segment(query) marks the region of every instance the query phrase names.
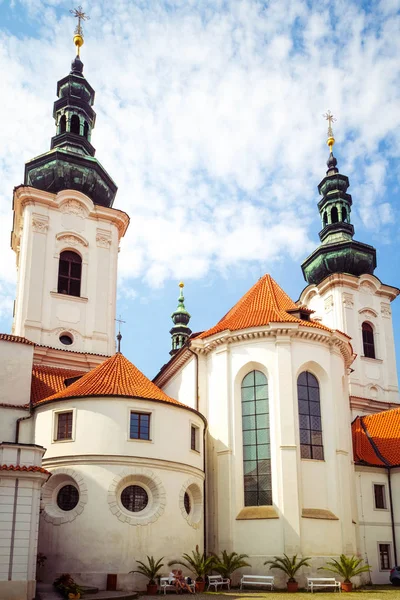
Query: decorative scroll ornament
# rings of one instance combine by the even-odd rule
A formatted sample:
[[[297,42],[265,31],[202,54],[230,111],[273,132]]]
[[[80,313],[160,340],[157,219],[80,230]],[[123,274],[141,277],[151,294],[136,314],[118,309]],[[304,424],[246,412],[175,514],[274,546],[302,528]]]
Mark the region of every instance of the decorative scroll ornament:
[[[111,238],[111,234],[108,230],[97,229],[96,236],[96,242],[98,247],[100,247],[108,249],[110,248],[112,242]]]
[[[345,307],[349,308],[353,308],[354,304],[354,298],[352,294],[344,293],[343,294],[343,303]]]
[[[40,215],[34,214],[33,213],[32,220],[32,227],[34,231],[39,233],[46,234],[49,226],[49,221],[48,217]]]
[[[386,317],[390,317],[392,313],[391,314],[391,309],[390,304],[384,303],[382,303],[381,306],[381,312],[382,316]]]
[[[82,246],[87,247],[88,243],[86,239],[73,233],[71,233],[65,232],[67,233],[62,233],[57,235],[56,237],[58,241],[68,245],[76,247],[77,246]]]
[[[333,296],[331,295],[327,297],[324,302],[324,306],[325,312],[329,312],[333,307]]]
[[[80,203],[75,200],[69,200],[61,205],[61,210],[63,213],[72,214],[82,218],[86,218],[86,212]]]

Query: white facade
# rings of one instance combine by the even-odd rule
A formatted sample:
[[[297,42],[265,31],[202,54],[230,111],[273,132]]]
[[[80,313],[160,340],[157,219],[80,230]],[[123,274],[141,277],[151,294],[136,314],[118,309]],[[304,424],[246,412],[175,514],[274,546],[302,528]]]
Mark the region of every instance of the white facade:
[[[115,353],[115,325],[117,264],[119,241],[124,234],[129,223],[129,217],[121,211],[93,204],[90,198],[77,191],[67,190],[54,194],[21,185],[14,191],[14,221],[12,237],[12,246],[17,256],[18,281],[13,330],[14,335],[24,336],[37,344],[61,349],[65,347],[59,338],[66,334],[72,341],[67,350],[107,355]],[[60,253],[68,249],[79,255],[82,261],[81,289],[79,297],[58,292],[58,280]]]

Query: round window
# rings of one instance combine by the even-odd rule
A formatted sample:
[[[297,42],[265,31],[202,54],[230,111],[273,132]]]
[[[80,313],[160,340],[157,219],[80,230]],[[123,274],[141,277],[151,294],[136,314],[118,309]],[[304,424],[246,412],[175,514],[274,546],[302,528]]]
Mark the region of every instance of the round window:
[[[191,507],[191,503],[189,494],[186,492],[185,491],[184,498],[184,506],[187,514],[190,514]]]
[[[121,494],[121,501],[123,506],[128,510],[132,512],[139,512],[143,510],[147,506],[148,502],[148,495],[144,488],[136,485],[130,485],[123,490]]]
[[[60,342],[65,345],[71,345],[73,342],[73,340],[71,336],[66,334],[62,334],[59,338]]]
[[[65,511],[69,511],[74,509],[77,505],[79,501],[79,493],[76,487],[72,485],[64,485],[59,491],[57,497],[57,504],[59,508]]]

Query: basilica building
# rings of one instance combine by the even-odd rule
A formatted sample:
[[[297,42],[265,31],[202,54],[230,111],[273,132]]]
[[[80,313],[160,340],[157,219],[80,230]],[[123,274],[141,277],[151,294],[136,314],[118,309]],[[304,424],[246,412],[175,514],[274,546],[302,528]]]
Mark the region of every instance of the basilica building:
[[[268,574],[264,561],[282,553],[311,557],[311,566],[300,574],[300,585],[332,556],[357,554],[372,567],[364,581],[388,584],[389,570],[400,560],[400,412],[391,307],[400,291],[376,277],[376,251],[372,246],[354,239],[348,178],[340,172],[333,151],[334,140],[331,126],[328,133],[329,156],[326,174],[319,185],[320,244],[302,265],[306,286],[294,302],[268,273],[261,277],[224,317],[201,333],[192,333],[181,286],[177,309],[172,314],[171,356],[151,382],[122,354],[115,333],[118,246],[129,225],[129,216],[114,205],[118,186],[95,156],[92,135],[97,115],[93,109],[95,93],[85,77],[79,51],[83,40],[76,34],[77,55],[68,74],[58,82],[54,113],[56,129],[48,151],[26,163],[23,183],[14,189],[11,245],[15,253],[18,277],[12,332],[0,334],[0,518],[1,531],[0,598],[32,600],[35,594],[38,551],[47,556],[39,577],[50,584],[58,574],[69,572],[78,582],[105,589],[108,574],[117,574],[118,590],[143,590],[145,580],[130,571],[148,555],[173,559],[198,547],[207,552],[233,551],[249,554],[247,573]],[[284,587],[286,580],[276,575],[276,587]]]

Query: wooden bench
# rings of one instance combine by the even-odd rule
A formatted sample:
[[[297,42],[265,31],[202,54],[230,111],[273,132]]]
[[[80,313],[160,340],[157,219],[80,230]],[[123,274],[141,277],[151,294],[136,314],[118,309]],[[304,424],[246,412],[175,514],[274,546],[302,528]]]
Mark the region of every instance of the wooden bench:
[[[229,588],[227,589],[230,590],[230,579],[228,578],[224,578],[220,575],[209,575],[208,578],[208,586],[207,590],[211,589],[210,588],[210,587],[214,587],[216,592],[218,588],[219,587],[223,587],[221,586],[225,585]]]
[[[311,578],[307,578],[307,591],[313,592],[315,588],[334,588],[334,591],[338,591],[341,592],[341,583],[333,578],[320,578],[315,577]]]
[[[164,595],[166,594],[167,590],[174,591],[178,594],[180,590],[174,583],[170,583],[170,578],[168,577],[160,577],[160,591],[163,591]],[[193,580],[192,583],[188,584],[191,589],[195,592],[196,592],[195,586],[195,582]],[[185,578],[186,583],[187,582],[187,578]]]
[[[274,588],[274,576],[250,575],[243,575],[241,579],[240,586],[241,591],[244,586],[249,585],[264,586],[268,586],[272,591]]]

